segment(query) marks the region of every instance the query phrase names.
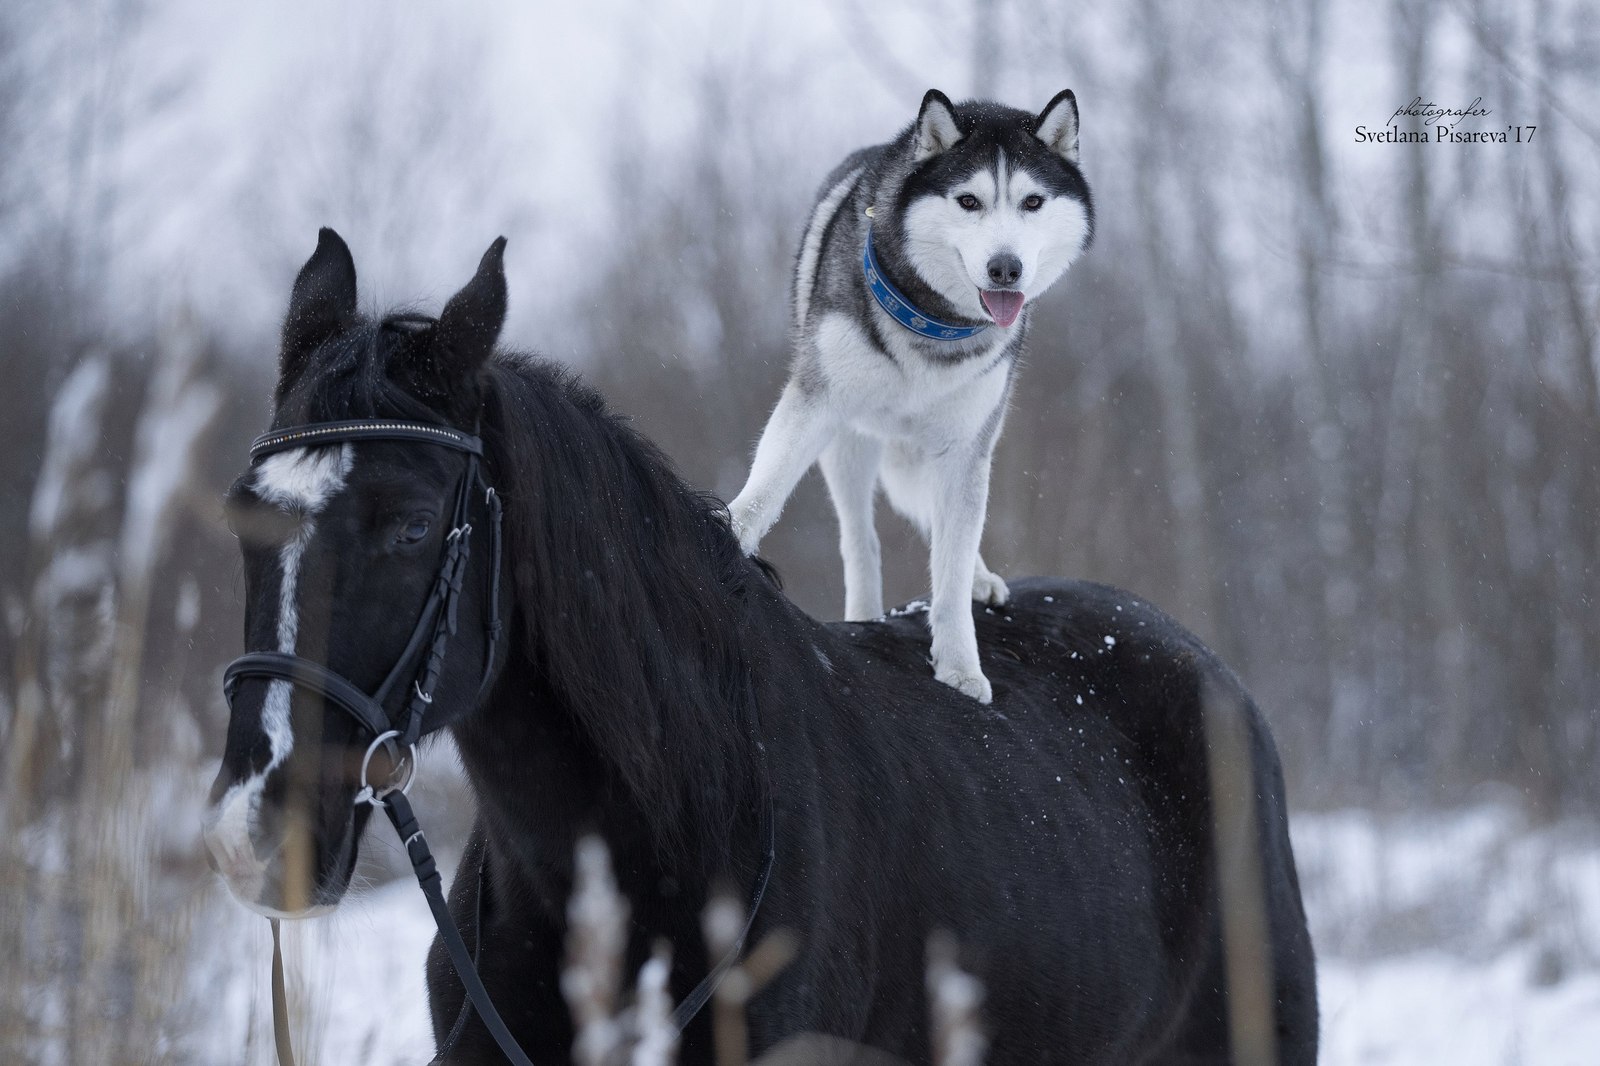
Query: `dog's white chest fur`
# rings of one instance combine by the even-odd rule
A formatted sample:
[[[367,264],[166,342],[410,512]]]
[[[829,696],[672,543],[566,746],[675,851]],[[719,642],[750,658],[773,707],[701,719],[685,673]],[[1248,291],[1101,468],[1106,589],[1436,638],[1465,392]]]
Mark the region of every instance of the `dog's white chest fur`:
[[[830,398],[849,428],[884,440],[936,450],[957,441],[972,439],[1005,397],[1009,380],[1008,366],[998,358],[1009,340],[1009,331],[991,328],[996,337],[959,362],[932,361],[900,337],[901,327],[882,313],[879,331],[889,344],[888,355],[878,349],[865,327],[845,314],[829,313],[815,324],[815,340],[818,362]]]
[[[885,441],[935,450],[974,436],[1005,397],[1009,371],[998,358],[1007,338],[1002,338],[959,363],[933,363],[907,344],[893,344],[887,358],[860,324],[841,314],[828,314],[816,323],[816,347],[819,369],[826,380],[826,391],[846,427]],[[900,330],[890,321],[889,330]]]

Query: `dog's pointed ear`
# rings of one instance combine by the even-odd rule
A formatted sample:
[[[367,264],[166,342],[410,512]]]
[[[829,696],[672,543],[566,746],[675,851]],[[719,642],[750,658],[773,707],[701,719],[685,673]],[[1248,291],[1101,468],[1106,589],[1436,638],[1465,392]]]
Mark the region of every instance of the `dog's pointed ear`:
[[[943,93],[935,89],[930,89],[923,99],[914,131],[913,161],[919,163],[947,151],[961,140],[962,135],[956,121],[953,105]]]
[[[280,391],[298,375],[310,353],[351,320],[356,312],[357,298],[355,265],[349,248],[334,230],[325,227],[320,230],[317,247],[296,277],[282,331],[279,384]]]
[[[473,278],[448,301],[440,315],[431,346],[432,363],[438,372],[449,375],[472,374],[480,368],[493,350],[503,325],[507,309],[507,290],[503,258],[506,240],[503,236],[496,239],[484,254]]]
[[[1079,115],[1074,93],[1070,89],[1062,91],[1052,98],[1037,118],[1037,137],[1049,148],[1068,162],[1077,166],[1079,158]]]

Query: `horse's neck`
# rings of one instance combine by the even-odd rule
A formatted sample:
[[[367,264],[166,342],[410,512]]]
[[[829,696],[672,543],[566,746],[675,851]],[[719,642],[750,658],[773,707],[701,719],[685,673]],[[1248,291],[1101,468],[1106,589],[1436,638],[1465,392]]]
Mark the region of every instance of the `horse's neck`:
[[[484,827],[492,836],[510,841],[526,839],[534,848],[526,857],[532,863],[562,869],[570,854],[570,845],[596,807],[598,794],[604,785],[604,769],[576,735],[568,718],[553,712],[549,701],[512,655],[498,683],[482,707],[451,730],[478,802]]]
[[[784,644],[801,620],[740,553],[729,532],[645,440],[606,413],[597,399],[533,366],[500,365],[492,390],[496,448],[487,461],[507,489],[506,540],[518,605],[511,663],[479,720],[462,731],[464,755],[486,804],[497,801],[548,827],[606,823],[625,836],[637,828],[668,865],[724,870],[729,856],[753,849],[763,783],[753,734],[758,702],[751,683],[755,650]],[[559,521],[541,510],[559,504]],[[544,751],[530,765],[529,745]]]
[[[527,662],[516,655],[483,708],[454,730],[456,742],[479,804],[483,829],[493,841],[495,850],[514,859],[517,879],[531,882],[540,898],[563,901],[569,892],[573,848],[581,835],[598,832],[606,841],[624,888],[639,908],[665,882],[681,885],[682,902],[702,899],[707,883],[733,869],[742,869],[755,852],[758,824],[754,800],[757,768],[751,764],[747,781],[731,766],[710,782],[703,764],[690,758],[678,766],[664,758],[655,777],[645,783],[660,794],[642,794],[638,778],[616,753],[604,750],[568,698],[548,685]],[[663,750],[692,748],[694,737],[682,744],[658,737]]]

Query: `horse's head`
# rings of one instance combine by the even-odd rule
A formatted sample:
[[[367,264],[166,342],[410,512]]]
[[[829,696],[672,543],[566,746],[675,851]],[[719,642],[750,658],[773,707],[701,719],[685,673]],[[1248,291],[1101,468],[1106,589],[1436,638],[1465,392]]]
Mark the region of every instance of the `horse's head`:
[[[490,507],[471,448],[482,402],[482,372],[504,320],[506,298],[501,239],[488,250],[472,280],[448,302],[437,320],[402,315],[378,323],[357,315],[354,263],[345,242],[327,229],[295,282],[284,327],[273,431],[343,422],[352,426],[327,431],[332,443],[259,442],[251,465],[232,486],[225,505],[244,557],[245,646],[256,669],[229,669],[230,720],[222,765],[213,787],[204,835],[214,865],[245,904],[276,916],[303,916],[335,905],[348,885],[370,806],[356,800],[364,782],[383,782],[408,770],[395,764],[409,756],[394,742],[374,745],[374,730],[347,703],[404,736],[410,713],[420,711],[422,732],[431,732],[472,711],[494,677],[500,606],[491,595]],[[442,575],[458,539],[469,546],[458,591],[441,597]],[[455,446],[430,441],[426,430],[406,440],[391,429],[398,425],[459,429]],[[439,633],[449,630],[436,679],[426,667]],[[350,683],[346,698],[327,698],[330,674]]]

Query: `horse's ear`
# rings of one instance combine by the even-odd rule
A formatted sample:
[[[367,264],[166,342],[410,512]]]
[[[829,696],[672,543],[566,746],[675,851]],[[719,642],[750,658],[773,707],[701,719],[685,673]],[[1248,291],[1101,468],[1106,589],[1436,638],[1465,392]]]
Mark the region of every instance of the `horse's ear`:
[[[936,89],[930,89],[923,99],[914,131],[913,161],[919,163],[948,150],[961,140],[962,135],[955,119],[954,106],[944,94]]]
[[[1063,90],[1050,100],[1037,119],[1037,138],[1068,162],[1077,165],[1079,157],[1079,115],[1074,94],[1071,90]]]
[[[297,374],[312,351],[354,317],[357,303],[355,266],[348,246],[332,229],[324,227],[319,232],[318,245],[297,276],[293,286],[289,308],[283,324],[280,369],[280,388],[288,384]]]
[[[475,372],[490,355],[499,336],[507,310],[507,293],[503,257],[506,239],[499,236],[482,257],[475,276],[448,301],[440,315],[432,344],[432,362],[437,371],[450,375]]]

